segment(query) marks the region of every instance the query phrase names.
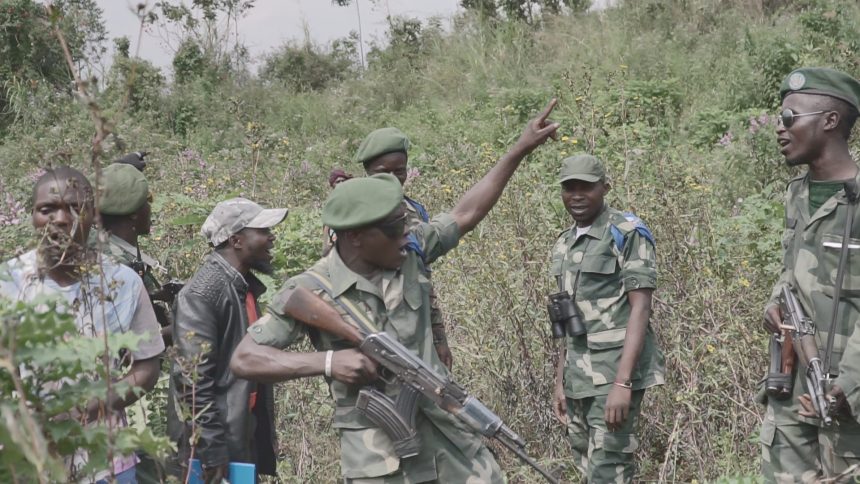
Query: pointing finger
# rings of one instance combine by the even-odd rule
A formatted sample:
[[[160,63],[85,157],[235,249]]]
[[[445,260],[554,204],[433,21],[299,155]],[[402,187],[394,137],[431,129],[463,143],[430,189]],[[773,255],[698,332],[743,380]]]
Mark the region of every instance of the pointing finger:
[[[553,97],[548,104],[541,114],[539,115],[538,119],[541,124],[546,120],[557,104],[557,99]]]

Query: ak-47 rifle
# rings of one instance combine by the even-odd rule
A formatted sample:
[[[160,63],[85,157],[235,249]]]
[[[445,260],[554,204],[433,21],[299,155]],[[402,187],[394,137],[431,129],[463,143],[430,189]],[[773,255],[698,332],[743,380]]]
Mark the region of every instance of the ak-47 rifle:
[[[827,399],[825,388],[829,382],[829,375],[824,374],[815,336],[815,326],[805,313],[799,302],[788,286],[784,286],[781,292],[780,304],[785,324],[790,332],[794,349],[801,364],[806,367],[806,385],[816,412],[825,426],[831,426],[833,414],[836,406],[833,398]]]
[[[485,437],[497,440],[537,471],[550,483],[557,484],[558,480],[544,469],[525,452],[525,441],[505,424],[501,418],[490,410],[480,401],[448,377],[437,372],[414,353],[384,332],[369,333],[347,323],[334,308],[307,289],[297,287],[293,290],[278,294],[273,302],[287,315],[307,325],[342,338],[356,345],[367,356],[375,361],[400,383],[402,388],[395,400],[370,385],[360,390],[356,405],[359,410],[381,428],[393,441],[396,453],[402,458],[418,454],[420,443],[414,425],[419,396],[423,395]],[[359,316],[348,307],[342,306],[353,317]]]

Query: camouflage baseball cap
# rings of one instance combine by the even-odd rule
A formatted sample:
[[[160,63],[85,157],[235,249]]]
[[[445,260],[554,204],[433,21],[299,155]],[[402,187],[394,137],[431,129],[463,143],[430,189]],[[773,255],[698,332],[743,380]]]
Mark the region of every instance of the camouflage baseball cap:
[[[99,207],[100,213],[108,215],[129,215],[134,213],[142,207],[146,202],[149,194],[148,183],[143,174],[132,166],[125,164],[112,164],[102,169],[102,189]]]
[[[407,153],[410,143],[406,135],[399,129],[392,127],[386,127],[374,131],[367,135],[360,145],[355,156],[355,162],[366,163],[378,157],[388,153],[397,152]]]
[[[257,203],[244,198],[238,197],[219,202],[204,222],[201,228],[201,233],[212,246],[217,246],[224,242],[232,235],[237,233],[245,228],[270,228],[282,222],[287,215],[288,210],[283,208],[277,209],[265,209]]]
[[[563,160],[560,170],[559,179],[560,184],[573,179],[589,182],[595,182],[605,180],[606,176],[605,168],[600,160],[592,155],[584,154],[579,154]]]
[[[855,110],[860,109],[860,82],[850,75],[843,72],[827,68],[800,68],[793,71],[783,80],[780,90],[780,95],[782,99],[794,92],[823,95],[839,99],[851,105]]]
[[[324,224],[333,229],[338,230],[352,229],[370,225],[385,218],[403,203],[403,193],[401,185],[397,178],[389,174],[378,174],[370,177],[356,178],[338,184],[327,199],[322,212],[322,220]]]

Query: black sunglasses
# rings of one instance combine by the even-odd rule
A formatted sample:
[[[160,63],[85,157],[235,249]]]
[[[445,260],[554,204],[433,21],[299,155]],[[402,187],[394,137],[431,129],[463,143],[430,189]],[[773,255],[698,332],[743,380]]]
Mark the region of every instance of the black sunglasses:
[[[790,128],[793,124],[795,118],[799,117],[815,115],[826,113],[830,111],[819,111],[807,113],[795,113],[791,108],[786,108],[781,111],[779,115],[779,119],[782,123],[785,128]]]
[[[395,239],[403,236],[405,230],[407,218],[407,214],[405,212],[403,215],[393,220],[388,221],[375,225],[375,228],[379,229],[385,236],[391,239]]]

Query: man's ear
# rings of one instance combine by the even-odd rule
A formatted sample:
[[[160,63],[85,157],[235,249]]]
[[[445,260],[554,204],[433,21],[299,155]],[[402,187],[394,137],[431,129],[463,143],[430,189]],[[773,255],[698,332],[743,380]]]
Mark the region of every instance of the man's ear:
[[[228,239],[228,245],[235,250],[239,250],[244,247],[244,238],[241,232],[231,235]]]
[[[824,131],[830,131],[834,130],[838,128],[841,122],[841,116],[839,112],[834,110],[829,112],[825,113],[824,118]]]
[[[609,180],[608,179],[603,182],[604,188],[604,194],[608,193],[611,190],[612,186]]]
[[[342,236],[347,244],[348,244],[352,247],[357,248],[361,247],[363,243],[363,230],[347,230],[349,231],[344,231]]]

